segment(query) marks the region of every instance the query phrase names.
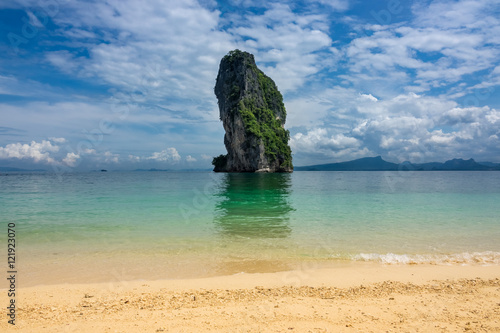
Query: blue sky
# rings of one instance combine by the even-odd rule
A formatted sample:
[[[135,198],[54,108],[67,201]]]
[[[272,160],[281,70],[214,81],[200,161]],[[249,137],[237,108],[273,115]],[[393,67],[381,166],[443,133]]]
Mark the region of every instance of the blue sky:
[[[444,161],[455,157],[500,162],[500,0],[428,1],[367,1],[333,0],[273,1],[154,0],[146,1],[7,0],[0,3],[0,166],[72,170],[158,168],[210,168],[211,157],[224,153],[223,130],[213,89],[220,59],[231,50],[238,48],[253,53],[260,68],[276,82],[284,96],[295,166],[344,161],[362,157],[381,155],[385,160],[417,162]]]

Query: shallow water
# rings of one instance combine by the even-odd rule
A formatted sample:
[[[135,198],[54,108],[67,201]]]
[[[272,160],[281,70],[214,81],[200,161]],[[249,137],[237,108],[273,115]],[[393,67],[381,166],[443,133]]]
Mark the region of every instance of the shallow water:
[[[245,272],[266,272],[297,268],[304,264],[326,265],[357,261],[373,261],[385,263],[500,264],[500,172],[296,172],[292,174],[217,174],[209,172],[96,172],[57,175],[33,173],[0,175],[0,198],[2,222],[16,224],[17,258],[21,285],[49,283],[196,277]]]

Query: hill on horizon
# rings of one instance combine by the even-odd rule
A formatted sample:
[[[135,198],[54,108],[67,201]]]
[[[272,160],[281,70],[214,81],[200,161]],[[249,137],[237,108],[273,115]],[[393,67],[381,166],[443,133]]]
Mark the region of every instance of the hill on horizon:
[[[25,169],[14,167],[0,167],[0,172],[44,172],[47,170],[43,169]]]
[[[500,164],[489,162],[478,163],[472,158],[468,160],[460,159],[455,159],[449,160],[443,163],[439,162],[433,162],[417,164],[406,161],[400,164],[384,161],[381,156],[367,157],[345,162],[334,163],[306,166],[297,166],[293,169],[296,171],[500,171]]]

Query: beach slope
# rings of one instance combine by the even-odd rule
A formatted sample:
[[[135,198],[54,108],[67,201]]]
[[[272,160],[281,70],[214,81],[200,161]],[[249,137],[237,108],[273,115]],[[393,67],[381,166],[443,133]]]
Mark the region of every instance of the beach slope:
[[[462,332],[500,332],[500,266],[440,266],[422,265],[390,266],[370,264],[350,264],[343,267],[260,274],[247,274],[190,280],[120,281],[98,284],[77,284],[38,286],[19,289],[16,300],[17,308],[15,328],[8,324],[6,315],[0,324],[0,331],[39,332],[274,332]],[[8,304],[7,290],[3,289],[0,296],[1,304]]]

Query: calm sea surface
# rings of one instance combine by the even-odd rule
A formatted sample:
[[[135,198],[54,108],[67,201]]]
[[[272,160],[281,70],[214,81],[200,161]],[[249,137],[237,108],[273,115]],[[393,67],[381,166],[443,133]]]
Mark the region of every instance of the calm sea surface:
[[[2,243],[6,244],[8,223],[16,224],[17,262],[20,285],[142,279],[163,279],[210,276],[243,272],[269,272],[295,268],[364,261],[397,264],[432,263],[441,264],[500,265],[500,172],[296,172],[292,174],[217,174],[209,172],[96,172],[57,175],[33,173],[0,175],[0,211],[3,228]]]

